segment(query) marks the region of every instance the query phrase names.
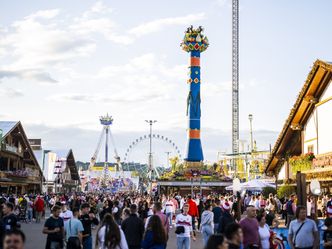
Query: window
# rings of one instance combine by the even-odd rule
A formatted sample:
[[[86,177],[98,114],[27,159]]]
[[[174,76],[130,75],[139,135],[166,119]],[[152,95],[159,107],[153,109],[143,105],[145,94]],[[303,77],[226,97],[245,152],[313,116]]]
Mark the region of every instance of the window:
[[[308,153],[314,153],[314,145],[308,145],[307,150]]]

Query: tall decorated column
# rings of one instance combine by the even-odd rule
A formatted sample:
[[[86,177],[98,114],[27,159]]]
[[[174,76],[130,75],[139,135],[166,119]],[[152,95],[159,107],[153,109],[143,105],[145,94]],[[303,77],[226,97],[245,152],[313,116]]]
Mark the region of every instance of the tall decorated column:
[[[190,77],[187,81],[189,88],[189,93],[187,99],[188,132],[186,157],[184,158],[186,167],[191,168],[200,167],[202,164],[204,159],[203,154],[200,137],[200,131],[201,129],[200,124],[201,112],[200,105],[201,101],[200,94],[201,79],[200,74],[200,56],[201,52],[205,51],[209,45],[207,37],[202,34],[204,28],[200,27],[194,30],[192,26],[186,30],[181,46],[183,50],[190,53],[189,69],[189,73]]]

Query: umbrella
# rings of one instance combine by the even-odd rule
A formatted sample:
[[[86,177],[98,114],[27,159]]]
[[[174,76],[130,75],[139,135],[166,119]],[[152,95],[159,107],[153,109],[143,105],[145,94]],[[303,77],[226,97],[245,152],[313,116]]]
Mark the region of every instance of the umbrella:
[[[262,180],[254,179],[247,182],[241,183],[241,188],[244,190],[255,190],[260,191],[265,187],[271,187],[275,188],[275,185],[264,181]],[[233,190],[233,185],[229,185],[231,186],[226,187],[226,190]]]
[[[260,191],[265,187],[271,187],[275,188],[275,185],[273,184],[268,183],[264,181],[256,179],[249,181],[242,184],[242,188],[248,190],[256,190]]]

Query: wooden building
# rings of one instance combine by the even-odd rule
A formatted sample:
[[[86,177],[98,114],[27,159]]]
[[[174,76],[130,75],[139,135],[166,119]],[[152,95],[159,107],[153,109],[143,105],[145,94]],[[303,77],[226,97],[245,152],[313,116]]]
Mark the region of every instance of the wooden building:
[[[292,172],[290,165],[290,158],[312,152],[315,156],[309,169],[301,171],[307,175],[307,182],[314,178],[320,181],[325,192],[332,192],[332,125],[332,63],[317,60],[314,64],[303,86],[276,142],[267,163],[265,171],[268,174],[278,176],[287,179],[291,178],[297,172]]]
[[[40,192],[43,175],[37,160],[33,152],[21,122],[14,122],[0,121],[0,134],[1,132],[0,141],[0,193],[29,193],[33,192],[35,193]]]

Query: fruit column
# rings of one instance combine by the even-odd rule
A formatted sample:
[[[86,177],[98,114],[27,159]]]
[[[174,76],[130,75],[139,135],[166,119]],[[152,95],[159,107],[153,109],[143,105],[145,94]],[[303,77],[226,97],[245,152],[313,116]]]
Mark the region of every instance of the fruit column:
[[[208,45],[208,41],[207,37],[202,34],[203,29],[200,27],[194,30],[192,26],[185,31],[185,36],[181,45],[183,50],[190,53],[190,58],[189,73],[190,77],[187,81],[189,88],[189,93],[187,99],[188,133],[187,148],[185,160],[186,167],[193,167],[202,165],[203,159],[204,159],[203,154],[200,137],[200,124],[201,112],[200,105],[201,101],[200,94],[201,79],[200,74],[200,54],[207,49]]]

